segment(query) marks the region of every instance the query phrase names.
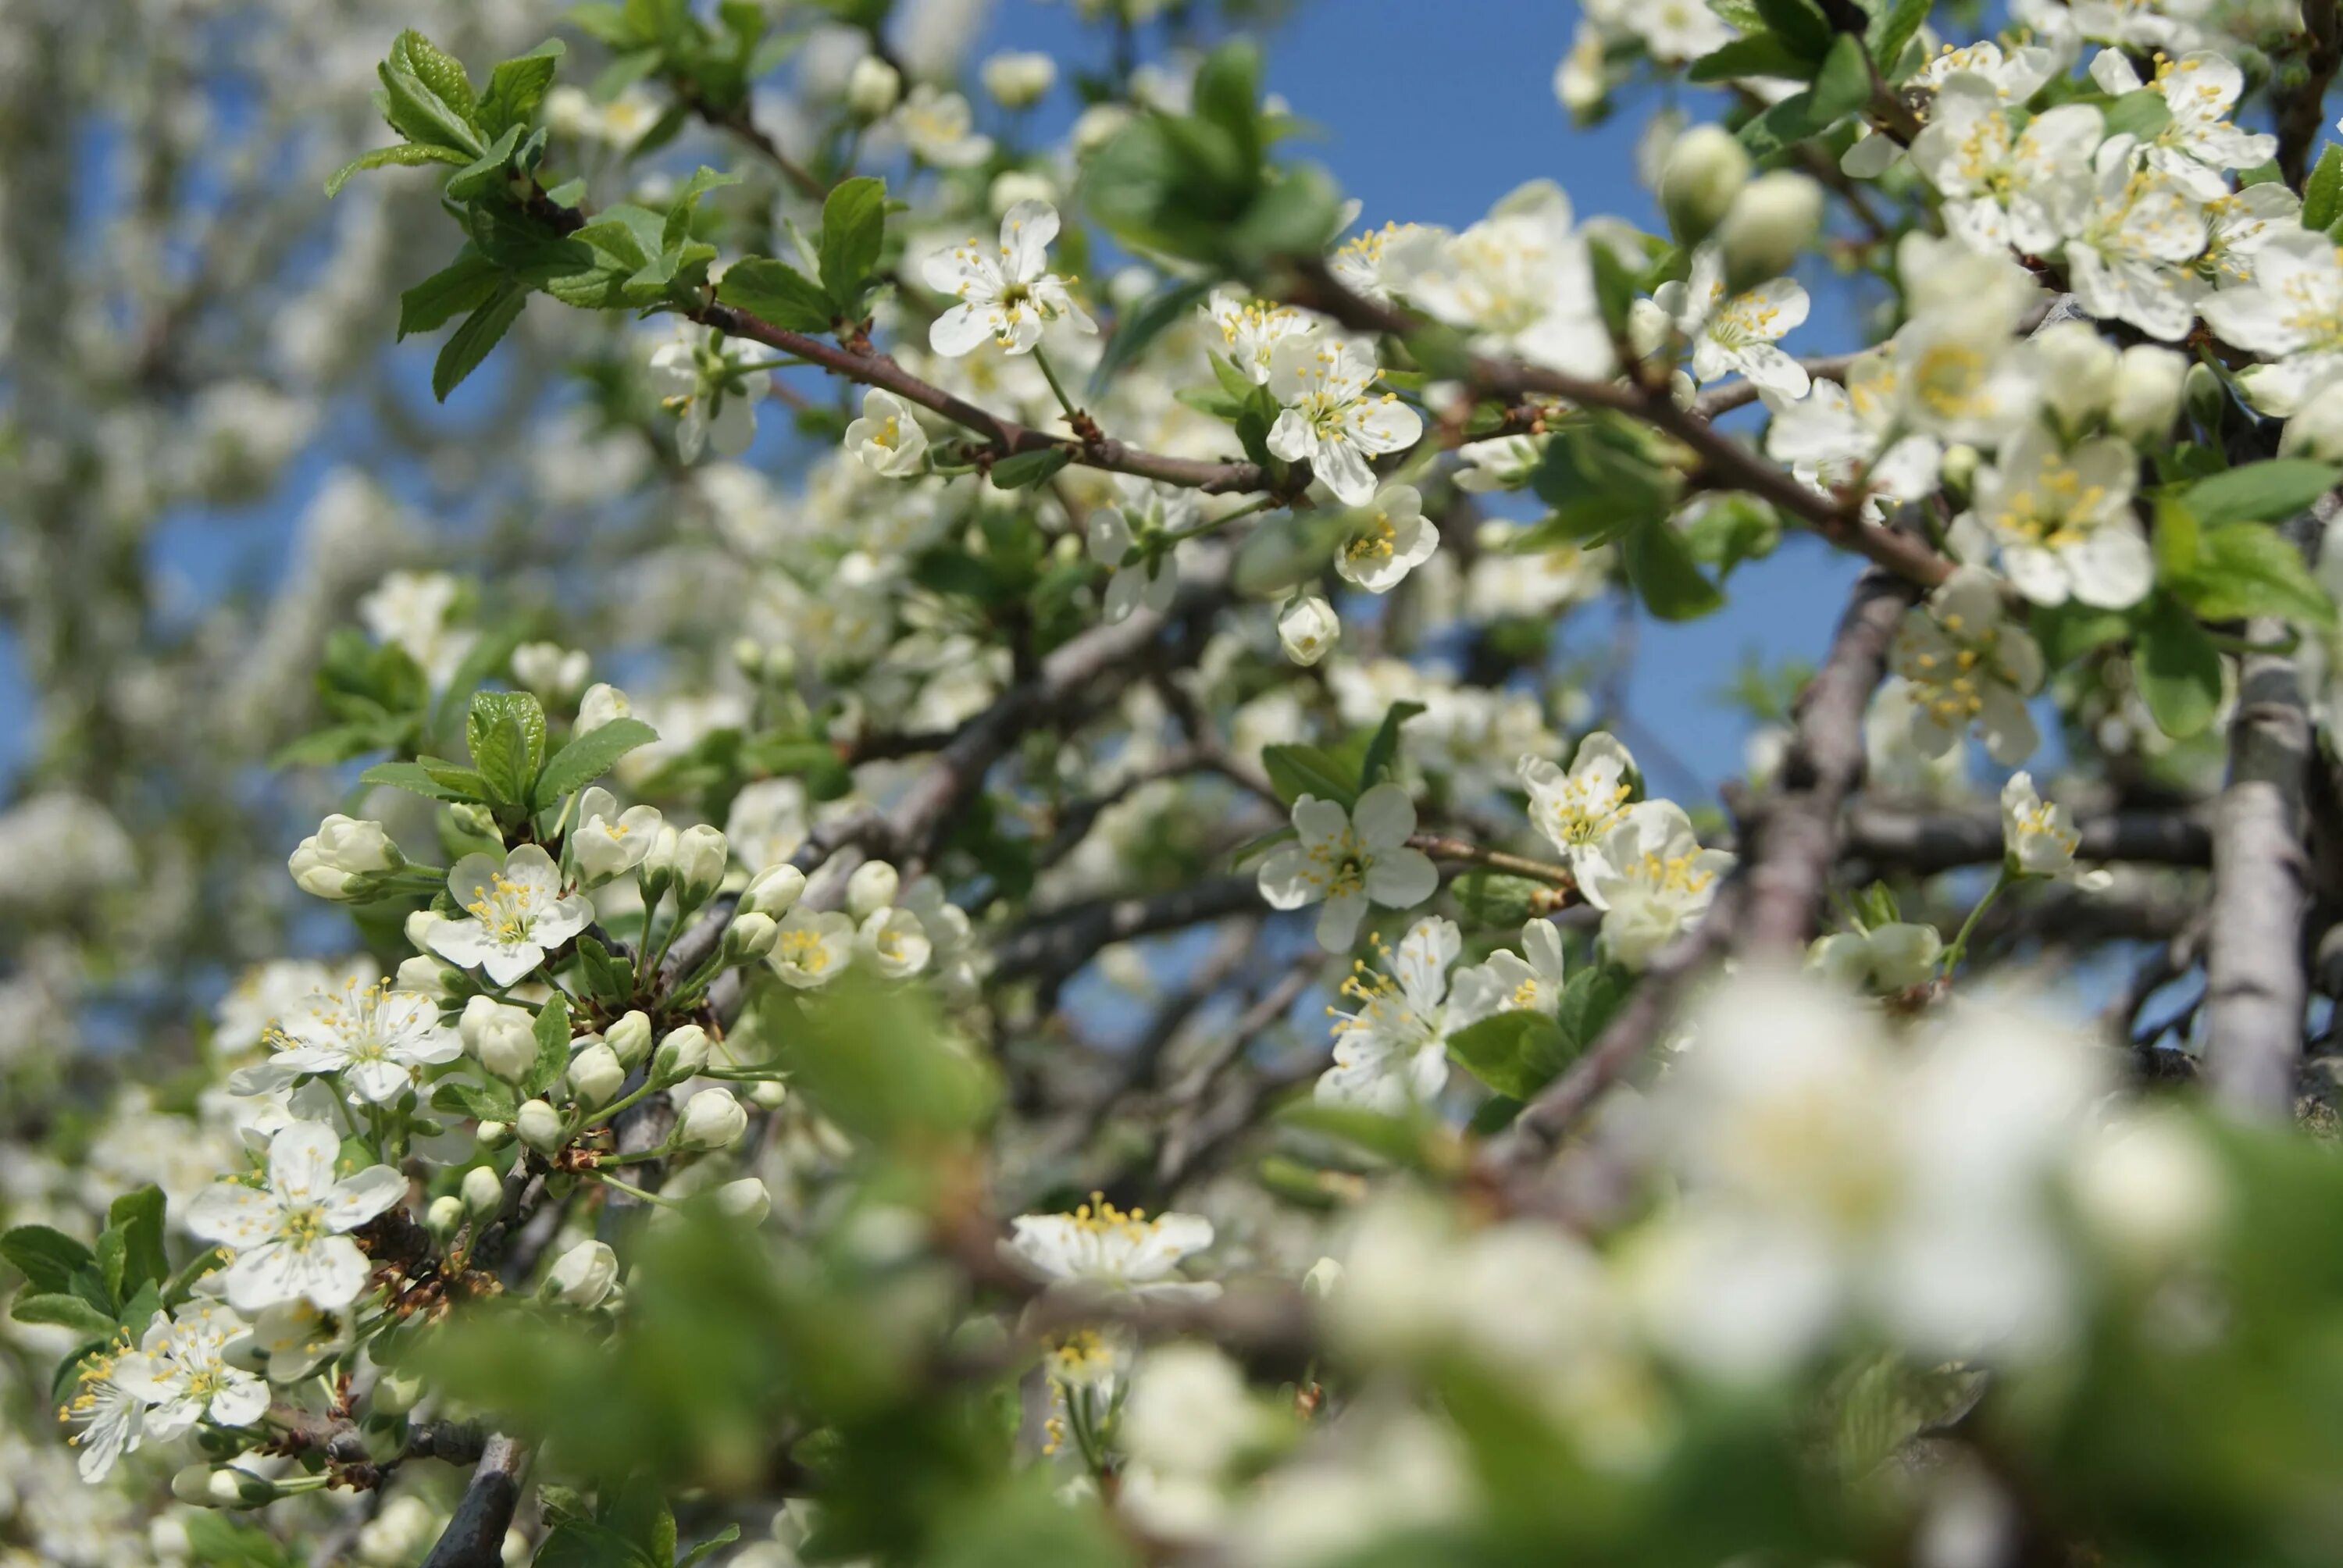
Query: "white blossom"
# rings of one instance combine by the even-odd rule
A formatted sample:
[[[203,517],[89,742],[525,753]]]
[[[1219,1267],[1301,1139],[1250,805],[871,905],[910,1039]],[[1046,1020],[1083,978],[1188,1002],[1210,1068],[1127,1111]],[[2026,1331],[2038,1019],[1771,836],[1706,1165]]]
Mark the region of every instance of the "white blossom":
[[[186,1215],[187,1229],[199,1239],[218,1243],[234,1254],[224,1277],[227,1302],[240,1312],[251,1313],[298,1298],[326,1312],[347,1307],[365,1291],[371,1265],[348,1234],[405,1200],[407,1179],[388,1166],[376,1165],[337,1181],[335,1172],[340,1141],[329,1127],[315,1122],[293,1122],[278,1131],[270,1142],[264,1185],[252,1186],[228,1181],[216,1181],[196,1199]]]
[[[1028,201],[1013,206],[1002,219],[996,255],[973,236],[957,248],[930,258],[924,275],[928,286],[958,300],[932,324],[930,344],[937,353],[952,358],[966,355],[989,340],[1011,356],[1029,353],[1040,343],[1046,325],[1063,318],[1081,332],[1095,333],[1096,325],[1074,302],[1064,281],[1048,271],[1047,246],[1059,232],[1059,214],[1049,203]]]
[[[1437,885],[1437,872],[1429,858],[1406,844],[1415,827],[1415,810],[1404,789],[1385,782],[1361,795],[1354,810],[1305,793],[1293,803],[1292,820],[1298,841],[1275,849],[1257,874],[1262,894],[1273,909],[1291,910],[1323,902],[1315,934],[1322,947],[1336,953],[1349,949],[1371,904],[1403,910],[1429,899]]]

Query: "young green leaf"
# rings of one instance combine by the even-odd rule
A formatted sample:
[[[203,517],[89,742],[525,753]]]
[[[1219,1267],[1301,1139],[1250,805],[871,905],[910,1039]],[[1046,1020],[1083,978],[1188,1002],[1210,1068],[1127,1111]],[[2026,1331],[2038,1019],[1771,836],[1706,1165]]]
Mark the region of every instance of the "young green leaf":
[[[1869,101],[1872,90],[1871,60],[1861,40],[1855,34],[1837,34],[1814,82],[1812,106],[1815,119],[1825,125],[1862,109]]]
[[[2273,616],[2311,626],[2332,628],[2337,623],[2337,608],[2294,545],[2276,529],[2263,523],[2237,522],[2212,528],[2202,534],[2196,568],[2167,584],[2199,618],[2210,620],[2236,619],[2252,616]]]
[[[1262,762],[1271,783],[1282,801],[1289,805],[1304,794],[1338,802],[1347,810],[1353,806],[1359,794],[1355,769],[1322,748],[1294,744],[1265,746]]]
[[[624,716],[572,739],[546,763],[536,782],[532,796],[532,805],[540,810],[602,776],[624,755],[658,739],[656,729],[639,719]]]
[[[453,148],[421,143],[407,143],[368,150],[338,169],[324,182],[324,193],[330,200],[356,173],[388,166],[411,166],[432,163],[463,166],[470,161],[467,154]]]
[[[432,383],[435,397],[441,402],[482,362],[518,317],[528,298],[528,290],[509,281],[465,319],[450,336],[435,362]]]
[[[2167,735],[2182,739],[2201,732],[2211,721],[2222,695],[2222,663],[2218,650],[2197,621],[2168,595],[2158,592],[2136,614],[2134,668],[2137,688],[2159,728]]]
[[[164,1243],[166,1199],[160,1188],[149,1184],[115,1199],[109,1208],[107,1231],[122,1238],[122,1271],[118,1280],[111,1282],[119,1296],[135,1295],[143,1286],[166,1281],[170,1271]]]
[[[499,63],[493,69],[488,89],[479,103],[478,115],[484,132],[494,136],[508,127],[525,125],[530,120],[554,78],[567,45],[558,38],[547,40],[526,54]]]
[[[2196,482],[2180,498],[2198,521],[2207,528],[2229,521],[2282,521],[2306,509],[2343,478],[2343,467],[2303,458],[2278,458],[2247,465]]]
[[[0,1257],[24,1274],[35,1292],[50,1293],[68,1291],[76,1273],[95,1271],[96,1258],[85,1244],[52,1228],[35,1224],[15,1227],[0,1236]]]
[[[867,281],[877,266],[884,236],[885,189],[883,179],[865,176],[844,180],[825,198],[819,247],[819,268],[821,283],[839,317],[859,318]]]
[[[478,308],[494,296],[506,281],[507,274],[468,242],[452,264],[401,293],[397,338],[435,330],[455,317]]]
[[[821,288],[785,264],[765,256],[741,259],[727,270],[718,286],[719,300],[786,330],[806,333],[826,332],[830,327],[835,313],[829,297]]]
[[[26,1293],[16,1298],[10,1315],[20,1322],[64,1327],[89,1340],[109,1339],[118,1331],[116,1321],[78,1295],[61,1293]]]
[[[1402,726],[1410,719],[1425,711],[1423,703],[1399,700],[1390,705],[1366,749],[1360,771],[1357,788],[1361,793],[1383,781],[1395,765]]]
[[[1069,465],[1072,454],[1064,447],[1051,447],[1018,454],[996,462],[990,468],[990,481],[996,488],[1010,490],[1030,487],[1043,483]]]
[[[570,1025],[566,1000],[557,993],[543,1005],[537,1016],[533,1033],[538,1053],[526,1078],[519,1086],[519,1091],[530,1097],[541,1096],[558,1082],[569,1063]]]
[[[1533,1010],[1496,1013],[1449,1036],[1448,1055],[1497,1093],[1525,1101],[1550,1081],[1576,1053],[1553,1019]]]
[[[1720,591],[1699,569],[1683,538],[1669,521],[1662,518],[1646,522],[1625,536],[1622,552],[1627,573],[1644,606],[1660,620],[1678,621],[1697,618],[1720,608],[1724,601]]]

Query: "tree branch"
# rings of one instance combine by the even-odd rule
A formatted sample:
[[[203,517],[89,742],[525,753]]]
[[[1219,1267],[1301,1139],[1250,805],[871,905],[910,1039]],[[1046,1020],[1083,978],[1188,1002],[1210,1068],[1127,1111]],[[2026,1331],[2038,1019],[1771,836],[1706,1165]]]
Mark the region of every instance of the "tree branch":
[[[2207,1074],[2216,1098],[2233,1110],[2270,1118],[2291,1114],[2308,985],[2300,953],[2308,902],[2307,858],[2301,837],[2312,735],[2294,663],[2283,654],[2247,655],[2241,664],[2240,702],[2229,732],[2229,780],[2217,806],[2212,839],[2213,878],[2207,962]],[[2284,629],[2275,622],[2249,622],[2248,636],[2258,643],[2275,639]]]
[[[1925,875],[1965,866],[1993,864],[2005,855],[2004,831],[1997,814],[1990,812],[1920,813],[1858,804],[1850,810],[1844,829],[1844,853],[1879,869]],[[2212,835],[2203,819],[2182,811],[2121,810],[2079,820],[2077,857],[2079,860],[2203,868],[2212,863]]]
[[[499,1433],[487,1439],[479,1462],[445,1530],[421,1568],[501,1568],[503,1543],[519,1500],[519,1480],[529,1457],[526,1446]]]

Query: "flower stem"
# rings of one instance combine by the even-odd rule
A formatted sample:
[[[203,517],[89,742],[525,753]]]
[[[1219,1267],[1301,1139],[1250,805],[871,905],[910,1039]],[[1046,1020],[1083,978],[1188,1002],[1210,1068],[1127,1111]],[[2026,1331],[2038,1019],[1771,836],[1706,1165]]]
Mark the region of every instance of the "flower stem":
[[[1993,883],[1969,912],[1952,943],[1941,956],[1942,973],[1949,979],[1964,957],[1969,940],[1982,916],[2006,889],[2018,879],[2005,862]]]
[[[666,1207],[679,1207],[678,1201],[638,1187],[597,1170],[590,1174],[605,1185],[645,1202]]]
[[[1031,351],[1032,360],[1041,370],[1067,417],[1070,426],[1078,430],[1081,427],[1079,411],[1063,387],[1041,347],[1037,344]]]

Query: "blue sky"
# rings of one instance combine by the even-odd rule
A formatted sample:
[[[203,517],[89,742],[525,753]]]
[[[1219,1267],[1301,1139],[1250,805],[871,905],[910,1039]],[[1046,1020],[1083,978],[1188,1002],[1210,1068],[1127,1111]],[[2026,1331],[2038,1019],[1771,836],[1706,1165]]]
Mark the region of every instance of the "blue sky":
[[[1544,176],[1563,183],[1581,214],[1613,213],[1650,226],[1656,218],[1633,172],[1634,138],[1651,101],[1630,93],[1614,121],[1588,131],[1574,127],[1553,96],[1552,74],[1574,27],[1575,7],[1527,0],[1308,0],[1294,19],[1266,36],[1268,85],[1326,133],[1324,141],[1295,149],[1325,163],[1373,224],[1394,217],[1463,226],[1517,184]],[[1735,576],[1727,609],[1687,627],[1644,626],[1628,704],[1639,729],[1658,732],[1706,782],[1738,770],[1746,726],[1714,699],[1745,651],[1817,658],[1854,567],[1803,538]],[[237,518],[180,519],[158,536],[157,563],[179,576],[215,588],[230,575],[222,563],[268,558],[328,465],[314,458],[295,463],[277,497]],[[1102,62],[1102,40],[1076,31],[1063,0],[999,0],[981,48],[1042,48],[1070,64]],[[0,778],[12,777],[25,757],[32,710],[13,638],[0,648]],[[1818,307],[1815,317],[1788,346],[1817,350],[1847,346],[1851,331],[1845,309]],[[400,354],[422,373],[433,346],[412,343]],[[340,447],[356,432],[337,432],[329,443]]]

